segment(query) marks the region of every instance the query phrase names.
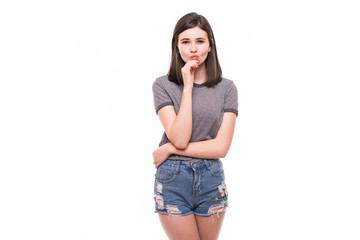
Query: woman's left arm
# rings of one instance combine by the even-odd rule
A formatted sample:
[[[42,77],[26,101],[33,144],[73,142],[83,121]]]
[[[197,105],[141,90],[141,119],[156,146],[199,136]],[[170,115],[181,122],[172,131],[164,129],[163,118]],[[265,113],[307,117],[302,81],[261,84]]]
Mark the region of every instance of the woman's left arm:
[[[154,163],[156,168],[162,164],[171,154],[173,154],[191,157],[198,158],[209,159],[224,158],[227,154],[230,148],[232,140],[235,127],[236,118],[236,114],[232,112],[225,112],[223,118],[221,125],[217,134],[215,138],[210,140],[189,143],[187,147],[181,150],[176,148],[171,142],[163,145],[153,152]]]

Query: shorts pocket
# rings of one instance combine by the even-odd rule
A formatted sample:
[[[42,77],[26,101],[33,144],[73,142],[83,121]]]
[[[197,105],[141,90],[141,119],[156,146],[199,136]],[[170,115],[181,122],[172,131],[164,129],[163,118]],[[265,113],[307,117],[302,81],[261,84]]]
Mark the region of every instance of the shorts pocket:
[[[224,176],[224,172],[223,167],[221,160],[204,160],[205,162],[206,167],[213,176],[219,177]]]
[[[165,162],[158,167],[156,173],[155,177],[158,182],[169,182],[175,179],[176,175],[178,174],[179,168],[179,163],[178,161],[174,161],[166,160]]]

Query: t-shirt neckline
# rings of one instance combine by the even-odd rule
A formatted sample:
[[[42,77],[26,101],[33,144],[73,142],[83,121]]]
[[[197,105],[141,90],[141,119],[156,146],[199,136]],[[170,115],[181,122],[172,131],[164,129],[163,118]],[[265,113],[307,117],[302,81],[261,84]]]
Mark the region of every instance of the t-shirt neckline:
[[[193,86],[196,87],[204,87],[206,85],[202,84],[193,83]]]

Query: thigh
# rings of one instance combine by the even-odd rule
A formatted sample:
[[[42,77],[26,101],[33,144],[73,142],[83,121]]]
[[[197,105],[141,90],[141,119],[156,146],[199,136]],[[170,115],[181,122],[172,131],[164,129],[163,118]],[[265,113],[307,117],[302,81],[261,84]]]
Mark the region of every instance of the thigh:
[[[200,239],[213,240],[217,240],[219,235],[226,211],[224,211],[219,213],[211,215],[212,216],[200,216],[196,215],[195,217],[197,224],[198,230],[200,237]]]
[[[158,214],[160,219],[160,221],[167,235],[170,240],[200,240],[199,234],[198,232],[197,223],[194,214],[190,214],[185,216],[176,216],[172,215]],[[208,238],[203,238],[206,239]]]

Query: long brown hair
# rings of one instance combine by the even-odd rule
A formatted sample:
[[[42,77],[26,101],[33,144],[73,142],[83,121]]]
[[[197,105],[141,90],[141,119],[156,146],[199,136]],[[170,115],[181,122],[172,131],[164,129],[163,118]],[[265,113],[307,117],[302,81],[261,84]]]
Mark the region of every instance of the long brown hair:
[[[177,46],[178,42],[178,37],[182,32],[186,30],[194,27],[198,27],[207,33],[208,39],[210,44],[211,50],[208,54],[207,58],[205,61],[207,80],[203,85],[208,87],[212,87],[221,81],[222,77],[222,71],[218,59],[215,41],[214,35],[211,27],[209,23],[205,17],[194,12],[187,14],[180,18],[176,25],[173,33],[172,42],[172,50],[171,61],[169,70],[168,75],[169,80],[178,84],[183,85],[183,81],[182,77],[181,68],[186,64],[181,57]]]

